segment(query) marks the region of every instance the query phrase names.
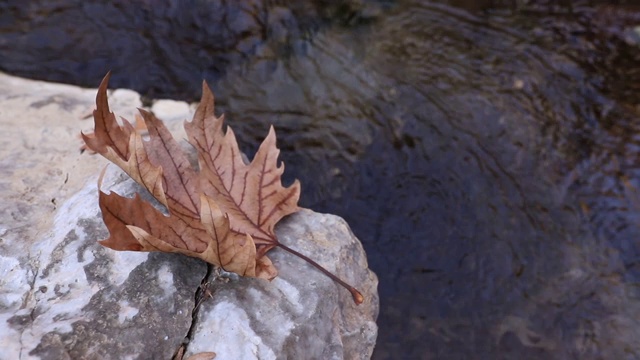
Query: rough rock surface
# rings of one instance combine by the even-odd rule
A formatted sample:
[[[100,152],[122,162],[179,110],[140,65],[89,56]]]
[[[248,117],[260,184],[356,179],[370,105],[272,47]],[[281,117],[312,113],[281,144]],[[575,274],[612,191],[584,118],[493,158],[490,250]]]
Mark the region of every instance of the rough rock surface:
[[[270,283],[256,279],[244,279],[225,282],[220,276],[211,281],[210,290],[213,297],[204,303],[198,314],[194,336],[189,346],[189,353],[212,351],[218,354],[217,359],[245,359],[249,358],[270,359],[282,358],[295,359],[367,359],[371,356],[377,333],[377,327],[374,321],[378,308],[376,290],[377,279],[373,273],[367,270],[366,258],[359,242],[342,218],[331,215],[320,215],[309,210],[303,210],[283,220],[276,229],[280,241],[311,257],[350,284],[356,284],[365,297],[365,303],[357,307],[353,302],[350,293],[337,285],[326,276],[302,260],[279,249],[269,254],[279,271],[279,276]],[[227,322],[234,323],[232,327],[224,326]]]
[[[214,274],[208,279],[211,296],[203,300],[194,324],[192,318],[196,291],[207,272],[207,265],[198,260],[172,254],[120,252],[101,247],[96,241],[107,235],[99,213],[96,183],[98,174],[107,162],[99,157],[80,153],[79,131],[91,129],[91,121],[83,120],[93,108],[95,90],[26,80],[0,74],[0,196],[5,204],[0,211],[0,359],[74,359],[171,358],[183,342],[193,324],[187,355],[207,350],[218,352],[218,358],[304,358],[308,356],[324,358],[367,358],[372,352],[377,332],[375,321],[378,312],[377,279],[368,269],[364,252],[344,221],[336,217],[304,211],[287,219],[276,229],[283,242],[312,257],[358,287],[368,300],[356,308],[346,291],[300,260],[279,250],[273,252],[272,258],[282,274],[272,282]],[[183,103],[157,102],[152,109],[176,131],[192,109]],[[110,103],[116,114],[132,119],[134,109],[140,105],[137,93],[118,89],[110,94]],[[108,170],[103,186],[123,194],[130,194],[138,189],[112,165]]]

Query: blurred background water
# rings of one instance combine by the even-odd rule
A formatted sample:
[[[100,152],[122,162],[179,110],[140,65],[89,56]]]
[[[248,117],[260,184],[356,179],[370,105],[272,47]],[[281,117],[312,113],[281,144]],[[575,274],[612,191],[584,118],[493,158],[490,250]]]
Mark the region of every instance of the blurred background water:
[[[92,0],[16,1],[0,0],[0,70],[18,76],[96,87],[109,68],[113,73],[110,86],[139,90],[147,103],[158,97],[197,101],[202,79],[208,80],[216,95],[218,112],[225,112],[245,151],[253,153],[271,123],[275,125],[287,170],[286,181],[300,179],[303,185],[302,206],[343,216],[365,245],[371,268],[380,276],[380,329],[375,359],[640,359],[640,199],[639,195],[640,115],[640,1],[451,0],[447,1],[268,1],[146,0],[105,2]]]

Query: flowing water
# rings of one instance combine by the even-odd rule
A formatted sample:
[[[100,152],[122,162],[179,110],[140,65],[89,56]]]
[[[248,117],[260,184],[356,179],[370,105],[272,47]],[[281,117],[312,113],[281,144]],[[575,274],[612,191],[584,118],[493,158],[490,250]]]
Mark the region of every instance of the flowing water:
[[[297,177],[303,182],[303,206],[344,216],[365,245],[371,266],[380,277],[380,331],[374,359],[640,359],[640,171],[640,8],[626,2],[608,6],[596,2],[492,1],[415,1],[347,3],[328,7],[321,1],[280,5],[252,2],[162,1],[133,2],[51,1],[40,4],[0,4],[0,69],[13,74],[96,86],[107,69],[113,69],[112,86],[134,88],[149,97],[197,98],[202,77],[210,81],[217,98],[219,111],[224,111],[247,152],[253,152],[270,124],[275,124],[289,181]]]

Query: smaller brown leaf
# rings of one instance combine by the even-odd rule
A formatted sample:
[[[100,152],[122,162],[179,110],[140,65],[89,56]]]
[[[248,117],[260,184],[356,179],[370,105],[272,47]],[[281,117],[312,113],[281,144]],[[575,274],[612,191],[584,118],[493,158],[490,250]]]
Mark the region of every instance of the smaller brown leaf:
[[[188,357],[186,360],[212,360],[216,357],[216,353],[214,352],[204,352],[196,354],[195,354]]]

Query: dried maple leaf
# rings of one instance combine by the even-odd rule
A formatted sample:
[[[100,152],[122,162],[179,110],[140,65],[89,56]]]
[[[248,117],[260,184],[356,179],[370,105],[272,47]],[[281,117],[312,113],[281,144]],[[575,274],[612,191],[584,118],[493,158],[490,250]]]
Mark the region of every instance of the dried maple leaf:
[[[214,97],[207,85],[203,82],[203,96],[192,121],[184,124],[190,142],[198,152],[199,172],[193,169],[181,148],[161,121],[150,113],[140,110],[149,134],[149,141],[144,141],[138,131],[127,121],[122,119],[123,126],[118,124],[114,114],[109,111],[106,93],[108,74],[99,87],[94,114],[95,130],[92,134],[82,135],[87,147],[103,156],[120,167],[137,182],[146,188],[170,213],[166,216],[138,196],[127,198],[114,193],[106,194],[101,191],[99,200],[104,220],[111,236],[100,243],[116,250],[177,252],[196,257],[240,275],[272,279],[278,272],[266,255],[269,250],[277,246],[309,262],[350,291],[357,304],[364,300],[360,293],[312,260],[279,242],[274,231],[275,224],[283,217],[299,210],[300,183],[296,180],[290,187],[283,187],[281,181],[284,165],[278,166],[278,151],[273,127],[248,165],[244,162],[233,132],[230,128],[222,132],[223,118],[214,116]]]
[[[219,207],[230,217],[230,232],[237,234],[249,234],[255,242],[258,252],[259,266],[271,266],[264,254],[273,247],[279,245],[273,228],[281,218],[299,210],[297,204],[300,194],[300,183],[296,180],[289,188],[284,188],[281,183],[281,177],[285,165],[277,166],[278,150],[275,143],[275,133],[272,126],[251,163],[245,165],[232,128],[227,129],[226,134],[222,132],[223,116],[217,118],[214,114],[214,97],[207,85],[203,83],[203,96],[192,121],[184,124],[190,142],[198,152],[198,158],[201,174],[202,187],[206,195],[217,200]]]
[[[118,250],[177,252],[199,258],[240,275],[271,278],[277,273],[273,266],[256,270],[256,248],[250,236],[229,233],[229,219],[219,208],[215,202],[201,191],[199,178],[180,147],[163,124],[151,114],[140,110],[149,131],[150,141],[143,141],[141,136],[128,121],[124,120],[121,127],[117,122],[115,116],[109,109],[106,94],[108,75],[100,86],[96,100],[97,107],[94,112],[95,130],[93,134],[82,136],[88,148],[100,154],[120,167],[137,182],[146,188],[170,213],[167,217],[137,195],[133,198],[122,197],[114,193],[106,194],[100,191],[99,203],[105,223],[111,236],[100,244]]]

